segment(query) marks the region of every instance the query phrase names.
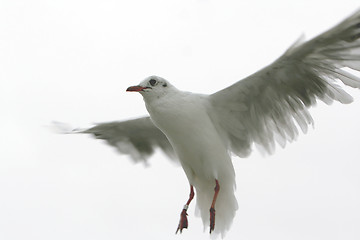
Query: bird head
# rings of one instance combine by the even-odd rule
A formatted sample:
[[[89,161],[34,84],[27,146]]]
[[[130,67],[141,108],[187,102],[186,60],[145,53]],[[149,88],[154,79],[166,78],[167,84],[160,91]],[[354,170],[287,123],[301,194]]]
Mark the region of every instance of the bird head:
[[[168,81],[160,77],[156,76],[152,76],[148,77],[139,84],[139,85],[128,87],[126,91],[129,92],[139,92],[145,98],[160,97],[167,94],[170,90],[175,88],[168,82]]]

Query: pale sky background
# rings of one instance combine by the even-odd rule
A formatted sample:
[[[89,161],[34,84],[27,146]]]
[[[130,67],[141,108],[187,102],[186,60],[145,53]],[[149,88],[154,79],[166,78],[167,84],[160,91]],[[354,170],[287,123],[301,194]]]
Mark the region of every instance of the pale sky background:
[[[1,0],[0,5],[0,145],[0,240],[37,239],[101,240],[138,239],[209,239],[208,231],[204,233],[200,219],[194,216],[195,202],[189,208],[189,228],[180,235],[175,235],[180,212],[188,196],[189,186],[182,169],[174,165],[159,153],[152,158],[149,167],[134,164],[101,141],[85,135],[57,135],[47,127],[54,120],[68,122],[77,127],[90,126],[91,123],[126,119],[146,115],[141,95],[124,92],[127,87],[138,83],[147,76],[156,74],[169,80],[180,89],[204,93],[215,92],[256,71],[275,60],[304,32],[308,39],[328,29],[360,7],[359,0],[325,1],[284,1],[276,0],[231,1],[191,0],[171,1],[104,1],[74,0],[54,1]],[[334,104],[330,107],[320,104],[311,110],[315,121],[315,128],[284,149],[278,148],[274,155],[263,157],[256,151],[247,159],[233,158],[237,176],[237,197],[239,204],[237,215],[226,239],[263,240],[360,239],[360,91],[349,89],[356,101],[349,105]]]

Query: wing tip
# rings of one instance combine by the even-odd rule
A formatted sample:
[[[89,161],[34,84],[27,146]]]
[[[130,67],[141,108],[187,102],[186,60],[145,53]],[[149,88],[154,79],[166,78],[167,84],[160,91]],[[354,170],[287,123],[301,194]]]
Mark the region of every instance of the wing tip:
[[[56,121],[52,121],[50,127],[53,132],[55,132],[59,134],[68,134],[81,133],[85,131],[85,129],[81,129],[72,127],[70,124],[62,122]]]

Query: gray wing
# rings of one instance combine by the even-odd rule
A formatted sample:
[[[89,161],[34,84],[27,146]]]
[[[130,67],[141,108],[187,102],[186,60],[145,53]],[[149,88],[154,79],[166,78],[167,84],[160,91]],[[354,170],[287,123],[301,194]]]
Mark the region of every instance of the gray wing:
[[[85,130],[75,131],[78,133],[85,133],[94,135],[96,138],[105,140],[110,145],[116,148],[120,153],[127,154],[136,162],[145,161],[153,154],[155,149],[159,148],[171,159],[176,159],[173,148],[165,135],[154,125],[149,117],[145,117],[136,119],[118,122],[100,123],[93,127]]]
[[[334,100],[344,103],[350,103],[353,99],[336,82],[340,82],[354,88],[360,88],[360,78],[349,73],[344,68],[350,69],[358,73],[360,69],[360,11],[357,12],[330,30],[307,42],[294,44],[285,54],[269,66],[229,87],[210,95],[210,101],[211,115],[220,130],[225,136],[232,151],[236,154],[243,157],[249,154],[253,143],[268,153],[272,153],[276,142],[283,146],[297,137],[299,127],[304,133],[313,121],[308,111],[309,107],[315,104],[318,98],[329,105]]]

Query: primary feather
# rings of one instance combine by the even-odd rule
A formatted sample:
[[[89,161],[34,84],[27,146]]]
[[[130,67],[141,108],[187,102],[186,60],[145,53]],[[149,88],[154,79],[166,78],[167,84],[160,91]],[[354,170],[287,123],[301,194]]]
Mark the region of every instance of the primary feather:
[[[352,103],[352,97],[348,94],[337,84],[338,80],[351,87],[360,88],[360,79],[356,76],[343,70],[344,66],[360,72],[360,10],[332,29],[305,43],[297,43],[287,50],[284,55],[267,67],[221,91],[215,93],[210,96],[211,104],[214,110],[213,117],[219,128],[229,141],[231,149],[234,153],[240,156],[247,156],[251,150],[252,143],[269,153],[273,152],[276,141],[283,147],[287,141],[293,141],[298,134],[298,126],[305,133],[309,125],[313,124],[313,120],[308,112],[308,108],[316,103],[317,98],[330,105],[334,100],[344,103]]]

